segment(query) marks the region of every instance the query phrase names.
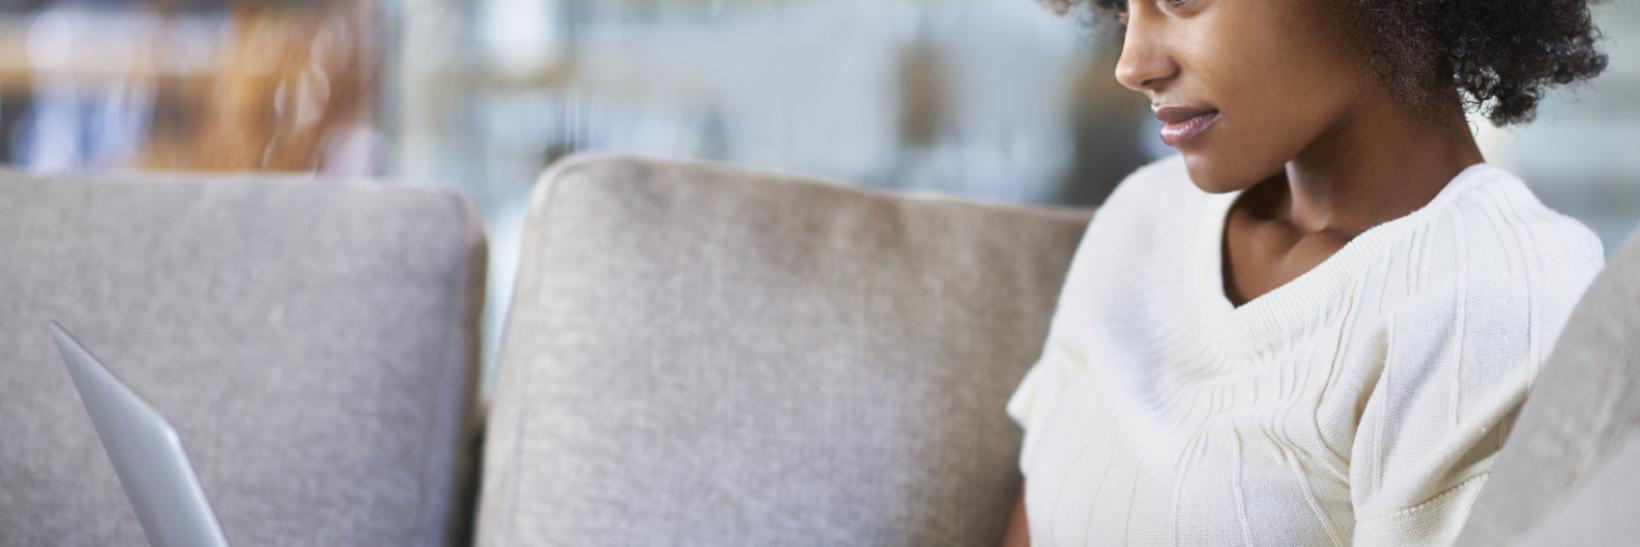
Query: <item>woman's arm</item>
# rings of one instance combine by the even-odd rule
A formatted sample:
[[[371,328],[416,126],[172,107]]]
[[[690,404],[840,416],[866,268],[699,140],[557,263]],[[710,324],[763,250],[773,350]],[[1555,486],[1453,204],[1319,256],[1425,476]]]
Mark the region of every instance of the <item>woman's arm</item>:
[[[1029,547],[1030,541],[1024,502],[1024,484],[1022,479],[1020,492],[1017,498],[1009,525],[1003,541],[1003,547]]]

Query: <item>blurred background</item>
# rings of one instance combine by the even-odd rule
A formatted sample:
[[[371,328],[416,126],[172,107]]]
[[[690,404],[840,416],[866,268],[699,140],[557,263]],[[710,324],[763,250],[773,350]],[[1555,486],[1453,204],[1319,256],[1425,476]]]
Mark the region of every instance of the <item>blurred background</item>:
[[[181,0],[0,0],[0,164],[40,172],[151,170],[288,172],[342,180],[377,180],[457,189],[471,197],[486,219],[491,248],[484,362],[491,363],[510,295],[524,206],[536,178],[548,164],[575,151],[598,150],[726,162],[822,177],[860,186],[1032,204],[1095,205],[1132,168],[1167,153],[1141,98],[1114,83],[1115,44],[1073,18],[1059,18],[1033,0],[341,0],[229,1]],[[1545,202],[1595,228],[1611,251],[1640,221],[1640,11],[1635,0],[1617,0],[1596,7],[1612,68],[1595,83],[1552,93],[1532,125],[1501,130],[1474,119],[1487,159],[1520,173]]]

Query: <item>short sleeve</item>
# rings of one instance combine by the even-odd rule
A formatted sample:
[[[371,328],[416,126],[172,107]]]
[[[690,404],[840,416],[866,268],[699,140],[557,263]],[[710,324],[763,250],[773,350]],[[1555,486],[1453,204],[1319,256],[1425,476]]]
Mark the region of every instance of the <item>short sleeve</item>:
[[[1059,361],[1062,352],[1057,335],[1051,328],[1040,356],[1023,377],[1006,404],[1006,412],[1023,431],[1019,465],[1022,474],[1029,476],[1028,463],[1048,414],[1056,402],[1064,383],[1063,366]]]
[[[1354,516],[1354,542],[1363,545],[1451,545],[1455,540],[1488,478],[1492,465],[1541,365],[1529,330],[1530,314],[1526,302],[1507,295],[1491,295],[1484,306],[1468,306],[1460,312],[1436,313],[1426,309],[1397,314],[1386,329],[1384,360],[1376,382],[1368,393],[1352,447],[1349,481]]]

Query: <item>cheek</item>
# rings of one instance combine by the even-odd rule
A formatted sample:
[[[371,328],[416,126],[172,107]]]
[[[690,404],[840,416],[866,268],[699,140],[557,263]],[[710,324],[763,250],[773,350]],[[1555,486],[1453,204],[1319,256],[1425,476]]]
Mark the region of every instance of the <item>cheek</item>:
[[[1304,134],[1312,123],[1308,102],[1314,98],[1294,88],[1291,67],[1275,66],[1267,52],[1234,43],[1220,42],[1208,62],[1197,65],[1196,71],[1204,87],[1210,91],[1210,100],[1220,111],[1220,119],[1197,143],[1182,150],[1193,179],[1204,191],[1218,192],[1247,188],[1277,171],[1301,149]]]
[[[1249,187],[1281,169],[1340,116],[1353,96],[1354,81],[1336,52],[1317,44],[1313,30],[1289,22],[1282,15],[1241,12],[1200,30],[1189,51],[1190,68],[1221,112],[1221,118],[1199,144],[1184,152],[1195,182],[1206,191],[1227,191]],[[1262,20],[1256,31],[1249,30],[1250,20]]]

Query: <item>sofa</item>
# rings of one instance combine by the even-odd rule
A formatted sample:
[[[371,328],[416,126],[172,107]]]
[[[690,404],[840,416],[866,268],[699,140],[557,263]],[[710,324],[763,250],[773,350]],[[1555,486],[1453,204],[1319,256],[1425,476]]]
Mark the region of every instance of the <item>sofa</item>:
[[[144,539],[49,338],[47,320],[58,319],[175,424],[228,537],[234,545],[998,545],[1017,493],[1019,432],[1002,410],[1007,397],[1038,355],[1068,266],[1093,211],[873,191],[803,177],[711,164],[583,154],[550,167],[532,193],[494,384],[479,386],[479,326],[487,250],[476,211],[457,194],[372,182],[180,175],[48,176],[0,171],[0,509],[0,545],[141,545]],[[1459,541],[1471,545],[1578,540],[1597,543],[1633,538],[1640,427],[1639,238],[1617,251],[1569,321]]]

